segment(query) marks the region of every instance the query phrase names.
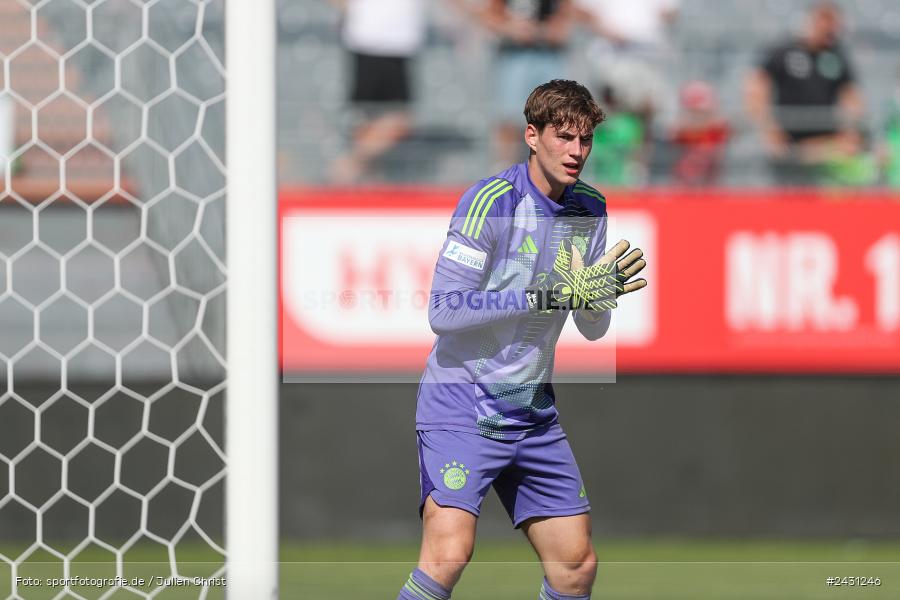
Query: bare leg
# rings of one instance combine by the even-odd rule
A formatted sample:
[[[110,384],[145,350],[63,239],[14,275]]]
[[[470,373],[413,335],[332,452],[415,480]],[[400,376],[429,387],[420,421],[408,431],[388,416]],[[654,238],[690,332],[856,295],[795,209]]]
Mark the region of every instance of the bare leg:
[[[360,126],[355,133],[353,147],[349,154],[337,160],[333,165],[331,175],[334,181],[340,183],[353,183],[363,176],[369,168],[372,162],[392,148],[403,139],[408,136],[411,130],[411,120],[409,114],[404,111],[395,111],[383,114]]]
[[[460,578],[463,570],[471,558],[474,548],[477,519],[473,514],[453,507],[440,507],[428,496],[423,513],[423,534],[419,562],[419,568],[447,589],[452,589]]]
[[[562,594],[575,595],[589,595],[596,575],[597,559],[591,540],[591,523],[589,513],[580,515],[559,517],[542,517],[530,519],[523,524],[523,530],[541,560],[546,577],[553,589]]]

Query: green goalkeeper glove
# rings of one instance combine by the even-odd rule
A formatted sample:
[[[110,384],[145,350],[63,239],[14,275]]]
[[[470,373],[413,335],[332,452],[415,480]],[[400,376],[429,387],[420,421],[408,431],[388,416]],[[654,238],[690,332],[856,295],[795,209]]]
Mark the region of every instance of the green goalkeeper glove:
[[[560,245],[552,271],[538,275],[535,284],[526,289],[530,308],[539,311],[584,309],[598,311],[608,310],[617,307],[616,297],[645,287],[647,283],[645,279],[630,280],[646,266],[641,249],[634,249],[625,257],[621,258],[631,245],[625,240],[620,241],[595,264],[585,267],[580,252],[567,240],[563,240]]]

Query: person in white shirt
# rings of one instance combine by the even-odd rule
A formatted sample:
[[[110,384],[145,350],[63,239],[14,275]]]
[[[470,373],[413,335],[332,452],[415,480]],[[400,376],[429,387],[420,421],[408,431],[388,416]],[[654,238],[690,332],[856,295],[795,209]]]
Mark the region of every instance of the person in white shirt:
[[[349,54],[352,65],[350,100],[362,122],[355,130],[350,152],[336,160],[331,169],[331,179],[337,183],[355,183],[367,175],[374,160],[383,155],[410,134],[411,128],[409,105],[412,95],[412,84],[409,71],[411,62],[423,46],[426,28],[425,0],[332,0],[342,11],[342,41]]]
[[[644,117],[648,126],[654,114],[661,110],[660,99],[666,97],[666,84],[661,72],[668,50],[668,27],[677,18],[680,0],[575,0],[582,21],[586,23],[597,36],[588,48],[588,58],[601,83],[614,88],[623,105]]]
[[[593,28],[602,36],[617,46],[655,48],[660,48],[665,45],[668,25],[676,18],[678,10],[678,0],[631,0],[627,2],[612,0],[577,0],[578,5],[587,13]]]

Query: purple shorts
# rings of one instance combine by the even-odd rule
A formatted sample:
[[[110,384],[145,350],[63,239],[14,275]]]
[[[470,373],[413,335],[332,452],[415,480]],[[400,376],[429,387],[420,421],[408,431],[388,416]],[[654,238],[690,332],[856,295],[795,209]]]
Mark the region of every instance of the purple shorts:
[[[555,424],[548,428],[531,433],[521,440],[504,441],[488,439],[477,434],[442,430],[417,431],[421,490],[420,515],[429,494],[438,505],[460,508],[478,516],[481,504],[492,484],[516,528],[531,517],[566,516],[588,512],[590,508],[577,465],[561,425]]]

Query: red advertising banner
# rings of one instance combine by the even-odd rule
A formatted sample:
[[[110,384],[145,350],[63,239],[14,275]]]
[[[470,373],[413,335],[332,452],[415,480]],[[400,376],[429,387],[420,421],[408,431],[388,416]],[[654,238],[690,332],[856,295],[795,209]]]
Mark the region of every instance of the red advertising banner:
[[[610,244],[622,236],[644,250],[649,262],[648,289],[622,300],[614,315],[615,337],[605,342],[614,353],[618,372],[795,372],[900,373],[900,196],[877,191],[845,197],[829,192],[760,192],[659,190],[609,194]],[[380,303],[365,321],[355,321],[340,310],[363,302],[360,290],[403,287],[426,291],[459,189],[288,190],[282,193],[282,357],[285,373],[344,371],[420,372],[435,336],[428,328],[424,292],[405,303]],[[558,366],[578,371],[587,344],[576,335],[563,335],[558,345]],[[334,301],[326,304],[305,296],[304,280],[310,277],[309,255],[316,257],[318,280],[329,279]]]

